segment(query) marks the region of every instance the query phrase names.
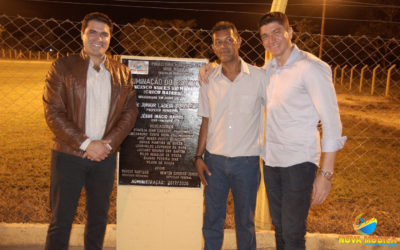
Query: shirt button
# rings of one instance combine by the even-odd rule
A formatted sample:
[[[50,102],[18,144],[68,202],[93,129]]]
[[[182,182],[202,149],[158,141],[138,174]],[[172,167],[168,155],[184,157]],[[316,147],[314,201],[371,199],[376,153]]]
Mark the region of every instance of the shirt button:
[[[232,127],[233,126],[229,126],[230,130]]]

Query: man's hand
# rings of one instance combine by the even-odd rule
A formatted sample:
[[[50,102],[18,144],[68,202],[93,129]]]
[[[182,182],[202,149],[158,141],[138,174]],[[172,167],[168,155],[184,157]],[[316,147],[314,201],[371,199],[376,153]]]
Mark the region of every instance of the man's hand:
[[[194,164],[198,173],[200,179],[203,185],[208,185],[208,184],[205,178],[204,173],[204,171],[207,175],[211,176],[211,172],[209,170],[207,166],[203,160],[204,159],[196,159],[195,163]]]
[[[111,140],[94,140],[96,141],[91,141],[89,145],[88,145],[84,154],[82,157],[83,158],[87,158],[90,160],[94,161],[99,162],[103,160],[109,155],[110,151],[106,144],[111,143]]]
[[[209,83],[208,78],[213,71],[218,65],[216,62],[210,62],[206,64],[201,66],[199,70],[199,74],[198,76],[200,84],[200,85],[203,83],[207,84]]]
[[[330,192],[332,182],[325,177],[319,174],[316,176],[313,186],[312,199],[312,201],[311,205],[319,205],[323,203],[326,199]]]
[[[319,205],[323,203],[326,199],[330,192],[331,188],[331,184],[332,179],[328,180],[329,179],[325,177],[318,173],[313,184],[312,201],[311,205]],[[322,157],[321,170],[333,173],[334,171],[334,164],[337,152],[323,152]]]

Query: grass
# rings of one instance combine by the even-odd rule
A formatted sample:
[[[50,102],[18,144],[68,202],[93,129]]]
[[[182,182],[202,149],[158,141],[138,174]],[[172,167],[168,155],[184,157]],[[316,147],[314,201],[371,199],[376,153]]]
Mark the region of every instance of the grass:
[[[400,106],[399,99],[347,94],[346,90],[338,88],[338,95],[344,131],[348,138],[345,148],[339,152],[336,167],[336,173],[331,193],[323,205],[311,208],[308,221],[308,232],[347,234],[355,234],[352,225],[355,218],[361,212],[378,219],[378,225],[374,235],[387,236],[400,236],[400,180],[399,176],[400,150]],[[50,64],[42,62],[0,61],[0,193],[0,222],[15,223],[48,223],[50,215],[48,198],[49,186],[50,133],[44,120],[42,102],[41,98],[45,75]],[[109,223],[116,223],[116,193],[114,187],[109,215]],[[232,199],[230,195],[228,202],[226,228],[234,228]],[[85,201],[81,198],[75,223],[84,223],[85,219],[84,207]]]
[[[322,206],[314,207],[310,210],[308,225],[308,232],[332,232],[346,234],[354,233],[352,226],[355,217],[360,213],[364,213],[371,217],[377,218],[378,224],[375,234],[383,236],[400,236],[400,215],[400,199],[398,195],[400,188],[400,180],[398,176],[398,169],[400,161],[400,119],[399,115],[400,107],[399,102],[388,98],[365,96],[357,96],[340,93],[338,97],[343,125],[343,133],[348,136],[348,140],[343,150],[339,152],[336,165],[336,175],[331,193],[327,200]]]

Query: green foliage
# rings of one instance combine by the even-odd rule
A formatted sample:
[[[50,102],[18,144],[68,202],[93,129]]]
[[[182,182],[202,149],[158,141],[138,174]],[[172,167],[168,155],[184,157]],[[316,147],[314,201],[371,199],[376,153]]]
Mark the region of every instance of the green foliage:
[[[122,29],[121,33],[119,36],[120,43],[128,53],[132,55],[152,56],[187,57],[190,53],[190,56],[195,57],[202,51],[205,44],[201,42],[201,33],[193,29],[196,25],[196,21],[194,19],[186,21],[177,19],[171,20],[158,20],[143,18],[135,23],[125,25]],[[195,49],[193,48],[193,44],[197,44]]]
[[[375,0],[375,3],[380,5],[375,8],[365,8],[366,14],[366,19],[375,20],[381,20],[384,22],[377,22],[363,23],[359,26],[357,30],[356,35],[364,35],[372,37],[379,36],[383,38],[399,38],[400,34],[400,25],[390,22],[398,22],[400,19],[400,8],[390,8],[389,6],[398,4],[398,0]]]
[[[294,19],[293,24],[293,28],[296,33],[305,33],[305,32],[313,34],[318,33],[320,32],[320,28],[318,24],[309,19],[301,18],[303,19]]]

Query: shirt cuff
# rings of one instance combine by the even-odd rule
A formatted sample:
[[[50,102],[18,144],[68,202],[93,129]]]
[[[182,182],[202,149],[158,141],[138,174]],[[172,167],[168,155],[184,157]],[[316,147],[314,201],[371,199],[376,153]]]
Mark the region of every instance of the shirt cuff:
[[[197,115],[200,117],[209,117],[209,113],[201,111],[202,110],[198,110]]]
[[[79,148],[83,151],[86,151],[86,149],[91,142],[91,139],[89,138],[87,138],[80,146]]]
[[[104,145],[109,149],[110,153],[112,150],[112,148],[110,144],[108,143]]]
[[[343,148],[348,137],[344,136],[337,139],[322,139],[322,152],[335,152]]]

